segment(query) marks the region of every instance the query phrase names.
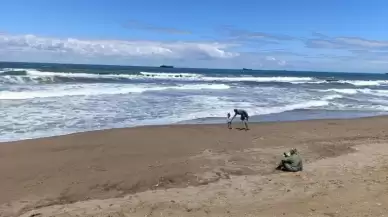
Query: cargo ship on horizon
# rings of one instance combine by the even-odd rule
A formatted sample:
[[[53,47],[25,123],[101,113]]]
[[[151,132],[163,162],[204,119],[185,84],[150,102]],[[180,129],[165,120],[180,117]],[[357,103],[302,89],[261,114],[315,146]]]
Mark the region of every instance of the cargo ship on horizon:
[[[169,65],[161,65],[160,68],[175,68],[173,66]]]

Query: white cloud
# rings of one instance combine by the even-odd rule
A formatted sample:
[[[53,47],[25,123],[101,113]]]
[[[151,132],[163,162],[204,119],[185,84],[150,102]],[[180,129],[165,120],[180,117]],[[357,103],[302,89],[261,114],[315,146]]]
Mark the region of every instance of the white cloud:
[[[283,60],[276,58],[272,56],[266,56],[265,59],[267,61],[274,62],[279,66],[284,66],[288,63],[284,60]]]
[[[357,37],[341,37],[331,38],[326,36],[324,39],[310,39],[305,41],[307,47],[314,48],[337,49],[342,49],[346,50],[353,49],[379,50],[384,50],[388,49],[388,41],[380,40],[373,40],[365,39]]]
[[[272,69],[314,69],[319,70],[326,69],[348,71],[360,70],[365,71],[386,69],[380,65],[387,61],[388,41],[371,40],[354,37],[341,37],[333,38],[319,34],[317,39],[307,39],[303,42],[310,48],[326,48],[326,50],[299,49],[297,53],[285,48],[282,44],[273,45],[267,44],[268,50],[251,43],[242,42],[200,41],[157,41],[135,40],[93,40],[70,38],[52,38],[33,35],[14,35],[7,33],[0,33],[0,61],[48,62],[67,63],[105,64],[157,66],[163,64],[171,64],[177,67],[239,68]],[[251,36],[260,36],[252,33]]]
[[[267,56],[266,59],[266,60],[271,61],[276,61],[276,59],[275,58],[271,56]]]
[[[275,54],[273,55],[269,52],[262,53],[236,52],[242,45],[230,43],[200,41],[196,42],[178,41],[167,42],[161,41],[119,40],[84,40],[72,38],[61,39],[57,38],[40,37],[35,35],[20,35],[0,34],[0,60],[7,61],[42,62],[69,63],[104,64],[143,65],[151,65],[172,64],[178,67],[242,68],[276,68],[285,66],[287,61]]]
[[[285,66],[287,63],[285,60],[281,60],[277,63],[281,66]]]
[[[118,57],[152,58],[150,57],[173,59],[191,58],[212,59],[225,59],[239,56],[239,53],[226,50],[233,45],[218,43],[194,42],[170,42],[122,40],[83,40],[70,38],[64,39],[40,37],[33,35],[12,35],[2,34],[0,37],[0,50],[6,51],[33,52],[39,53],[46,52],[74,55],[79,55],[87,57],[102,57],[107,56]]]
[[[385,49],[383,48],[388,48],[388,41],[382,41],[370,40],[354,37],[339,37],[334,39],[339,43],[348,44],[346,45],[353,46],[359,46],[364,48],[377,49],[381,49],[379,48]]]

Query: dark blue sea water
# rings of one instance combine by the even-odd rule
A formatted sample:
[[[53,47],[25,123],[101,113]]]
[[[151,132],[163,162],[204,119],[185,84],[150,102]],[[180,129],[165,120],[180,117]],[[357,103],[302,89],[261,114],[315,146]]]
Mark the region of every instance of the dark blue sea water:
[[[0,62],[0,104],[1,108],[0,141],[6,141],[51,136],[91,130],[154,124],[189,123],[225,123],[226,114],[236,108],[245,108],[255,121],[277,121],[328,118],[351,118],[386,114],[388,110],[388,75],[368,73],[342,73],[250,70],[204,69],[145,67],[29,63],[14,63]]]

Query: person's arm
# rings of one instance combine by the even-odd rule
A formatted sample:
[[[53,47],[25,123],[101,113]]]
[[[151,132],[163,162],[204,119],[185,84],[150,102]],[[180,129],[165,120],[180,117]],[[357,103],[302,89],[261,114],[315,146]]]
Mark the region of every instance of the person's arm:
[[[231,120],[230,118],[230,122],[232,122],[235,117],[236,117],[237,113],[235,113],[233,117],[232,118]]]
[[[290,163],[289,164],[293,163],[293,160],[291,156],[287,156],[289,157],[284,157],[284,159],[282,161],[286,163]]]

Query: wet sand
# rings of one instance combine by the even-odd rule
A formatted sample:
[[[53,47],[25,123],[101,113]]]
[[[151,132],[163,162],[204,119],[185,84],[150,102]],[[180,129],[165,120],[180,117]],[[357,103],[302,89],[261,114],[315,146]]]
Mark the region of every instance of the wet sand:
[[[230,130],[224,125],[179,125],[144,127],[98,131],[74,134],[70,135],[0,144],[0,216],[184,216],[380,216],[388,211],[388,117],[374,117],[349,120],[321,120],[275,123],[263,123],[251,124],[251,131]],[[283,153],[293,147],[298,148],[305,161],[305,171],[298,173],[282,173],[273,170]]]

